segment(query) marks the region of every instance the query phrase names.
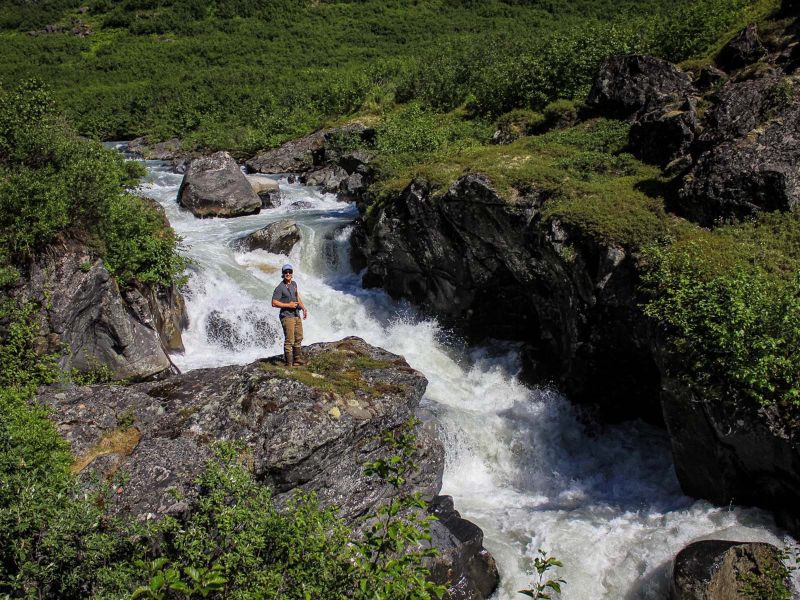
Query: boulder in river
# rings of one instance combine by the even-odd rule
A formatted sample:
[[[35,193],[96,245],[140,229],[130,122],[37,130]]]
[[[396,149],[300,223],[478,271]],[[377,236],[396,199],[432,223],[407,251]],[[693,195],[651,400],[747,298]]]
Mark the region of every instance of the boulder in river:
[[[296,243],[299,242],[302,236],[299,228],[295,222],[287,219],[284,219],[279,221],[272,223],[250,234],[241,240],[241,247],[249,251],[260,249],[271,253],[288,255]]]
[[[452,497],[448,496],[435,496],[429,507],[429,513],[438,518],[431,526],[431,545],[439,550],[439,556],[428,558],[427,565],[431,572],[431,580],[442,585],[449,585],[447,600],[483,600],[489,598],[498,586],[499,574],[493,557],[483,546],[483,532],[477,525],[465,519],[455,510]]]
[[[262,202],[232,157],[226,152],[218,152],[210,156],[199,158],[191,162],[185,173],[178,194],[178,202],[198,217],[234,217],[259,213]]]
[[[745,600],[755,598],[780,597],[757,593],[758,587],[754,587],[753,593],[745,593],[745,587],[762,585],[767,588],[777,583],[774,579],[780,568],[780,552],[775,546],[765,543],[752,543],[716,540],[706,540],[693,543],[679,552],[674,561],[671,596],[671,600]]]

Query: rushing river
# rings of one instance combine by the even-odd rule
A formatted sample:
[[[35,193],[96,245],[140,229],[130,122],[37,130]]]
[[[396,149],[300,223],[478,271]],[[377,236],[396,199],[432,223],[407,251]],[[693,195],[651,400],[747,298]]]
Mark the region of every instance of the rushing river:
[[[639,422],[613,426],[586,425],[563,396],[546,386],[530,388],[518,382],[519,358],[514,346],[500,343],[470,348],[406,304],[394,301],[379,290],[364,290],[348,262],[350,224],[356,216],[355,208],[304,186],[280,179],[284,197],[281,207],[253,216],[230,219],[197,219],[175,203],[181,176],[171,173],[163,163],[147,162],[149,177],[142,191],[162,204],[174,229],[183,237],[184,251],[193,261],[186,293],[190,325],[183,337],[187,351],[172,358],[182,370],[247,362],[283,351],[276,310],[270,307],[271,294],[280,277],[280,266],[289,260],[310,314],[305,326],[306,343],[336,340],[352,334],[405,357],[410,365],[424,373],[430,382],[422,404],[437,422],[447,453],[442,493],[452,495],[458,511],[484,529],[486,546],[497,559],[502,579],[498,599],[523,598],[515,592],[529,585],[533,559],[541,547],[562,561],[563,599],[603,599],[665,598],[672,556],[689,542],[706,538],[772,542],[779,545],[789,542],[766,512],[734,506],[718,507],[683,496],[676,479],[665,432]],[[231,242],[282,217],[296,220],[304,237],[288,257],[259,251],[239,252]],[[214,310],[233,323],[234,340],[213,339],[206,327]]]

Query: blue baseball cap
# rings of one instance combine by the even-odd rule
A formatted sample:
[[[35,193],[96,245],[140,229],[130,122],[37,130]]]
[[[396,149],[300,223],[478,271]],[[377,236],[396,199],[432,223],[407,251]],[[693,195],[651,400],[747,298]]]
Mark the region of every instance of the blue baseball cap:
[[[293,267],[291,264],[287,263],[282,266],[282,273],[284,273],[288,271],[292,271],[293,273]]]

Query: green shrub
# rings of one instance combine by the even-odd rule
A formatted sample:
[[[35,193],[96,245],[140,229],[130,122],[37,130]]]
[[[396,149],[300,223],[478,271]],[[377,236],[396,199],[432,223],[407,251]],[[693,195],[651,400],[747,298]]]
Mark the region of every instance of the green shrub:
[[[652,248],[647,255],[651,265],[645,283],[653,295],[644,310],[666,329],[670,343],[683,367],[684,381],[698,396],[724,402],[743,400],[759,405],[776,405],[785,409],[800,407],[800,280],[800,217],[795,213],[767,215],[754,223],[724,227],[714,232],[696,232],[665,248]]]
[[[104,149],[99,143],[82,139],[69,129],[55,109],[50,93],[38,82],[26,82],[9,92],[0,92],[0,256],[5,262],[2,266],[10,274],[4,279],[11,280],[15,267],[42,250],[58,236],[66,236],[76,233],[93,238],[99,248],[107,251],[106,259],[111,271],[124,282],[134,279],[150,283],[170,283],[182,272],[184,264],[176,251],[177,240],[173,232],[153,208],[125,192],[126,188],[136,185],[143,173],[141,166],[133,162],[126,162],[119,153]]]

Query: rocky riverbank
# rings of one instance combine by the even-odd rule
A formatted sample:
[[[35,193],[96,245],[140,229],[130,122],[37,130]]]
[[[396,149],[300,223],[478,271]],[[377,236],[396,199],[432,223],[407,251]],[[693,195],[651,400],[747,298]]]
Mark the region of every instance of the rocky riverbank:
[[[366,462],[392,454],[383,440],[386,433],[403,427],[416,413],[427,382],[400,357],[371,346],[356,337],[335,342],[315,344],[307,348],[309,366],[287,370],[276,356],[247,365],[195,370],[163,381],[124,386],[102,385],[66,388],[52,387],[41,391],[37,400],[50,407],[59,431],[69,442],[76,459],[74,468],[87,482],[125,472],[127,481],[118,487],[110,510],[148,520],[168,514],[179,518],[190,511],[198,493],[196,480],[211,456],[214,442],[229,441],[241,443],[255,479],[273,489],[277,503],[282,503],[297,490],[314,492],[324,506],[334,505],[348,522],[358,527],[361,518],[397,493],[391,485],[362,473]],[[451,599],[486,599],[497,585],[498,575],[492,558],[482,546],[482,531],[459,516],[448,499],[439,495],[445,453],[433,430],[425,425],[416,428],[418,470],[407,482],[403,492],[418,492],[431,503],[431,511],[440,518],[433,525],[433,543],[442,553],[432,564],[435,581],[451,586]]]

